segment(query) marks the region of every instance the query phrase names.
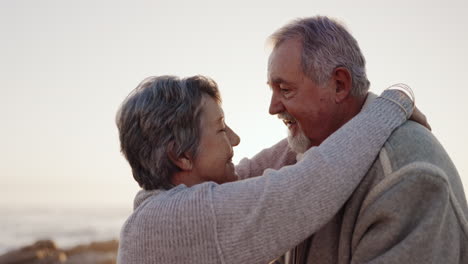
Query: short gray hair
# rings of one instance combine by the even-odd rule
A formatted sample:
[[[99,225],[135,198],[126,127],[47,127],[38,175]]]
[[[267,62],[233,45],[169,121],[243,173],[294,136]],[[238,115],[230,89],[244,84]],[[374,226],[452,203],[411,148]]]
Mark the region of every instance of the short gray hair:
[[[324,85],[326,81],[330,78],[333,70],[338,67],[344,67],[349,70],[352,78],[352,85],[351,94],[358,97],[366,94],[369,88],[370,83],[367,79],[365,65],[365,59],[355,39],[339,22],[324,16],[316,16],[308,18],[298,19],[284,26],[271,35],[269,39],[275,48],[285,41],[291,39],[299,39],[302,43],[303,48],[301,62],[304,74],[313,80],[319,85]]]
[[[161,189],[168,189],[172,188],[171,178],[174,173],[180,170],[171,160],[169,156],[179,157],[186,152],[195,157],[198,149],[200,136],[200,120],[202,95],[207,95],[213,98],[220,104],[221,100],[217,85],[213,80],[203,76],[195,76],[181,79],[174,76],[162,76],[158,77],[150,77],[142,81],[127,97],[121,105],[116,116],[116,122],[119,132],[121,151],[128,161],[132,169],[133,177],[144,190]]]

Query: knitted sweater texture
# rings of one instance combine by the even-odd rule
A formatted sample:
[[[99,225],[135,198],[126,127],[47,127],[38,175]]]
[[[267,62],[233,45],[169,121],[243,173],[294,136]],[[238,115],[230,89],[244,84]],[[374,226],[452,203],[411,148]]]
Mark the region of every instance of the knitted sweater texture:
[[[317,147],[308,150],[301,161],[292,166],[287,166],[278,170],[268,169],[263,172],[259,172],[262,176],[219,185],[212,182],[207,182],[190,187],[180,185],[170,190],[140,191],[135,198],[134,211],[127,220],[122,229],[117,262],[121,264],[178,263],[268,263],[299,243],[318,230],[336,214],[350,196],[375,159],[382,146],[393,130],[407,120],[406,112],[411,112],[411,101],[399,92],[389,90],[382,94],[386,99],[379,97],[368,107]]]
[[[330,221],[306,240],[290,251],[277,262],[291,264],[373,264],[400,263],[423,264],[468,264],[468,206],[460,177],[449,156],[435,137],[425,128],[414,122],[408,121],[394,131],[381,150],[378,157],[372,165],[349,199]],[[258,164],[265,166],[269,163],[276,166],[277,160],[264,154]],[[257,161],[248,159],[249,166],[243,168],[256,167]]]

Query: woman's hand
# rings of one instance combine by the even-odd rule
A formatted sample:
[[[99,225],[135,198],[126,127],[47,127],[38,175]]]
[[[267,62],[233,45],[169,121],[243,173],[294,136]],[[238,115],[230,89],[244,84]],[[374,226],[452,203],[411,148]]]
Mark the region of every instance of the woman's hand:
[[[431,126],[429,124],[425,115],[415,106],[415,107],[411,116],[409,119],[414,121],[424,126],[428,129],[431,130]]]
[[[409,119],[418,123],[424,126],[428,129],[431,130],[431,126],[429,124],[425,115],[415,106],[414,107],[412,114],[409,118]],[[414,105],[415,99],[415,97],[413,92],[411,88],[407,85],[403,83],[399,83],[391,86],[386,89],[395,90],[397,90],[403,93],[407,96],[412,100]]]

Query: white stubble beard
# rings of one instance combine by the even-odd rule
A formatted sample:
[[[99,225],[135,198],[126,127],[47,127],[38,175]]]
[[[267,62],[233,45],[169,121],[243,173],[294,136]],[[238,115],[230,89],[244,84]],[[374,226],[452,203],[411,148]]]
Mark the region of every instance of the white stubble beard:
[[[311,142],[309,138],[304,134],[302,130],[298,130],[297,135],[293,135],[291,130],[288,129],[288,143],[291,149],[295,152],[299,154],[303,154],[305,152],[310,148],[311,144]]]

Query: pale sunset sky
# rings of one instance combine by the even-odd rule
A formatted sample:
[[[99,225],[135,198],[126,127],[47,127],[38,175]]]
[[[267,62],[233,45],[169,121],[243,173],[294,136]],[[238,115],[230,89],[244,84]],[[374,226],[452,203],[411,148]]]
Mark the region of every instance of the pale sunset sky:
[[[131,207],[138,186],[132,177],[130,167],[120,153],[115,117],[118,106],[130,91],[144,78],[153,75],[207,75],[216,80],[220,86],[227,123],[241,136],[241,144],[235,148],[235,161],[251,156],[286,136],[286,129],[281,121],[268,114],[270,91],[266,83],[266,68],[269,51],[264,41],[276,29],[295,18],[317,15],[326,15],[342,21],[358,41],[367,61],[367,69],[372,91],[378,93],[392,84],[402,82],[409,84],[414,90],[418,107],[426,114],[436,136],[444,146],[458,169],[468,191],[468,121],[468,85],[465,79],[468,60],[468,2],[452,0],[442,1],[378,1],[373,0],[339,1],[135,1],[0,0],[0,99],[0,147],[0,206],[108,206]]]

